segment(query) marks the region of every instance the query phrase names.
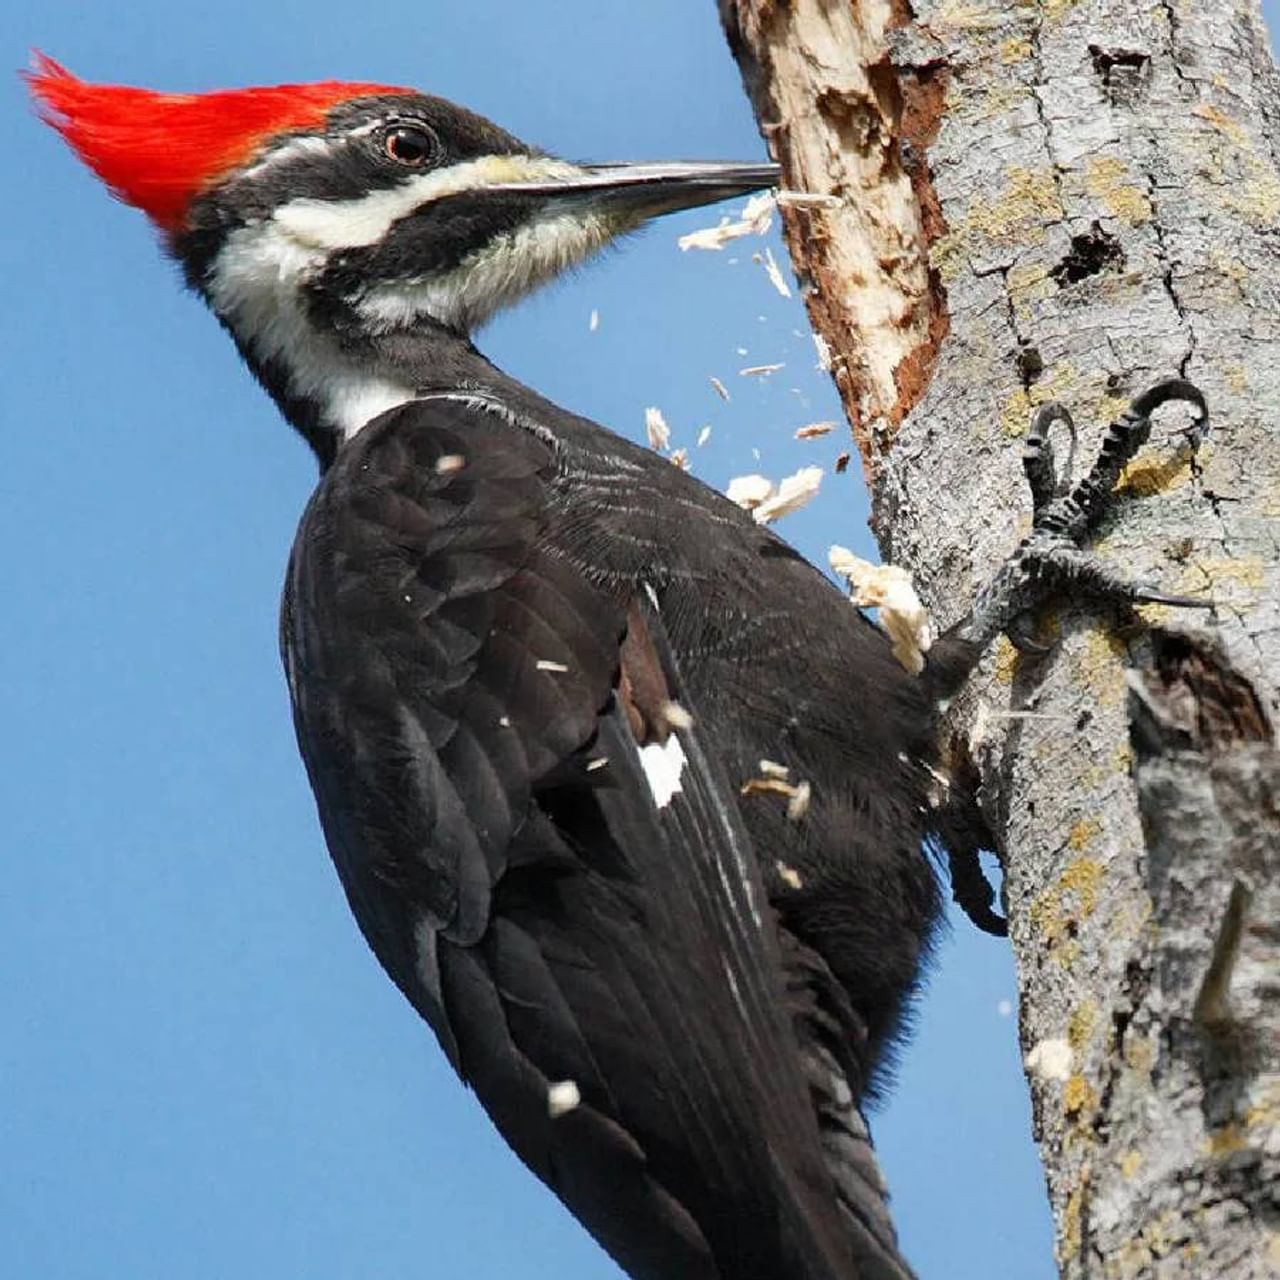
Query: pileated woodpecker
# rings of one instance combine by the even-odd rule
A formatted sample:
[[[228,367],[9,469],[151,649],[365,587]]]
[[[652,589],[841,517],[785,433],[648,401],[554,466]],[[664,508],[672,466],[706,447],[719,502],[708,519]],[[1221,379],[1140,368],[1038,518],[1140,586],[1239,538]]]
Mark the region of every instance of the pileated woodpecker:
[[[1034,534],[915,677],[898,665],[884,636],[784,542],[670,462],[550,403],[488,363],[469,334],[495,312],[650,218],[776,183],[774,164],[571,165],[444,100],[378,84],[321,83],[182,96],[86,83],[41,57],[29,82],[45,116],[118,197],[144,211],[285,416],[313,446],[323,474],[296,536],[283,600],[282,645],[297,732],[331,854],[364,937],[518,1154],[637,1280],[902,1280],[912,1274],[899,1253],[861,1107],[903,1016],[940,910],[927,844],[954,831],[933,795],[936,705],[964,679],[984,643],[1050,590],[1068,584],[1134,599],[1163,597],[1107,579],[1079,547],[1160,401],[1201,396],[1182,381],[1156,386],[1114,428],[1095,473],[1069,494],[1057,482],[1039,423],[1028,467],[1037,514]],[[810,785],[807,812],[747,782],[765,760]],[[970,881],[965,903],[990,928],[999,925]]]

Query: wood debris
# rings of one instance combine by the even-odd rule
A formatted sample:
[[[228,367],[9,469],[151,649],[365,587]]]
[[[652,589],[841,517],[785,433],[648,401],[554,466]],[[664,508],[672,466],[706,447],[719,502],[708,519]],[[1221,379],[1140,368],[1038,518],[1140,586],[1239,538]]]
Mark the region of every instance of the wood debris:
[[[700,448],[704,446],[710,438],[712,433],[712,429],[710,425],[706,425],[701,428],[696,441],[696,446]]]
[[[730,402],[730,395],[724,383],[717,377],[711,376],[709,379],[713,388],[722,399],[726,402]]]
[[[753,474],[734,478],[730,483],[726,491],[726,496],[733,502],[748,511],[754,510],[774,493],[774,484],[763,475]]]
[[[556,1119],[575,1110],[581,1104],[581,1094],[575,1081],[566,1080],[549,1084],[547,1091],[547,1107],[550,1118]]]
[[[800,890],[803,886],[803,882],[798,872],[791,866],[779,860],[775,864],[779,877],[787,886],[794,890]]]
[[[924,668],[924,655],[930,648],[934,639],[932,623],[914,588],[909,574],[898,566],[874,566],[841,546],[831,546],[828,560],[833,571],[850,582],[852,600],[857,606],[878,608],[880,624],[891,639],[893,654],[903,667],[913,674],[919,674]]]
[[[557,661],[545,659],[538,659],[535,664],[536,670],[563,674],[569,672],[569,667],[566,665]]]
[[[802,508],[818,494],[823,472],[821,467],[806,467],[783,479],[777,487],[776,491],[752,510],[757,523],[766,524]]]
[[[766,273],[770,281],[781,296],[788,298],[792,297],[791,290],[783,276],[778,264],[771,251],[766,248],[763,261]]]
[[[837,474],[844,474],[847,470],[852,455],[847,451],[842,451],[837,457],[835,461],[834,468]]]
[[[595,757],[587,761],[586,770],[588,773],[595,772],[607,766],[608,762],[608,758],[604,756]]]
[[[660,409],[656,407],[648,407],[645,411],[645,423],[648,442],[651,448],[660,451],[665,451],[670,445],[670,429]]]
[[[790,771],[789,767],[769,759],[763,758],[758,763],[758,768],[762,776],[776,778],[784,780],[788,778]]]
[[[669,460],[675,465],[683,470],[688,470],[689,466],[688,448],[679,448],[671,452]]]
[[[787,818],[793,822],[799,822],[807,815],[811,802],[811,784],[807,781],[801,781],[796,787],[788,802],[787,809]]]
[[[446,454],[435,460],[434,469],[437,474],[449,474],[458,472],[466,467],[466,460],[462,455],[454,454]]]
[[[825,372],[831,372],[832,366],[831,352],[828,343],[821,335],[814,333],[812,336],[818,359],[818,367]]]
[[[789,820],[798,822],[806,816],[810,808],[812,797],[811,783],[804,781],[794,784],[775,773],[766,773],[762,776],[749,779],[740,786],[740,794],[745,797],[761,795],[776,795],[787,800],[786,813]],[[784,773],[790,772],[783,767],[768,761],[762,761],[761,765],[768,764],[775,769],[782,769]]]
[[[799,441],[807,440],[821,437],[831,433],[837,425],[833,422],[818,422],[799,427],[794,434],[794,438]]]
[[[719,251],[730,242],[749,235],[764,235],[771,226],[776,201],[772,193],[764,193],[751,198],[743,209],[739,219],[734,222],[725,216],[716,227],[702,229],[679,237],[677,243],[682,252],[694,249]]]
[[[785,368],[785,363],[776,363],[772,364],[766,364],[744,367],[738,371],[739,376],[766,376]]]
[[[661,715],[667,726],[672,729],[687,730],[693,727],[694,721],[692,715],[680,703],[673,701],[668,701],[661,707]]]
[[[831,194],[782,189],[774,193],[775,204],[782,206],[831,208],[840,207],[842,203],[840,197]]]
[[[591,309],[589,320],[589,331],[594,332],[598,330],[600,317],[597,309]]]

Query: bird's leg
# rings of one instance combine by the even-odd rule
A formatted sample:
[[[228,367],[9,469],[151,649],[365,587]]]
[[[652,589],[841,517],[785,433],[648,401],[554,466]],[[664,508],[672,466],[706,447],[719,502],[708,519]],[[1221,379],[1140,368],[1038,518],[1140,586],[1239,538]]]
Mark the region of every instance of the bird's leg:
[[[1068,468],[1075,449],[1075,428],[1067,409],[1055,404],[1043,406],[1034,418],[1023,455],[1023,464],[1033,501],[1033,528],[987,586],[980,591],[969,614],[944,637],[965,647],[975,658],[996,635],[1006,631],[1016,643],[1027,644],[1026,616],[1055,594],[1131,604],[1156,603],[1185,608],[1212,608],[1210,600],[1168,594],[1150,584],[1126,579],[1085,547],[1114,498],[1113,487],[1120,473],[1149,437],[1153,410],[1170,400],[1186,400],[1199,411],[1192,438],[1197,444],[1208,425],[1208,410],[1203,394],[1190,381],[1171,379],[1156,384],[1138,398],[1110,427],[1090,473],[1069,489],[1070,472],[1058,477],[1048,431],[1056,421],[1066,424],[1072,439]]]

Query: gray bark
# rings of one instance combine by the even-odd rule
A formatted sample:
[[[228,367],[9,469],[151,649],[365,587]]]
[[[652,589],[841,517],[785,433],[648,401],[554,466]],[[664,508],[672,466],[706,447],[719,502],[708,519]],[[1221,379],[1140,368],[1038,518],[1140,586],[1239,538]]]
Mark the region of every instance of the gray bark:
[[[720,0],[721,15],[760,121],[792,187],[840,195],[841,207],[787,211],[787,237],[816,328],[826,339],[872,491],[873,523],[885,558],[908,567],[940,624],[955,620],[1024,533],[1030,513],[1019,462],[1020,440],[1036,404],[1063,400],[1081,428],[1081,460],[1090,462],[1107,421],[1152,380],[1182,373],[1208,394],[1214,427],[1198,453],[1179,441],[1180,409],[1162,409],[1151,443],[1129,467],[1098,549],[1127,575],[1216,602],[1211,616],[1146,606],[1130,617],[1063,606],[1038,620],[1050,651],[1033,659],[998,641],[950,713],[947,755],[974,768],[1001,858],[1021,995],[1021,1032],[1063,1277],[1260,1277],[1280,1274],[1280,767],[1273,730],[1280,697],[1280,210],[1280,85],[1256,0],[862,0]]]

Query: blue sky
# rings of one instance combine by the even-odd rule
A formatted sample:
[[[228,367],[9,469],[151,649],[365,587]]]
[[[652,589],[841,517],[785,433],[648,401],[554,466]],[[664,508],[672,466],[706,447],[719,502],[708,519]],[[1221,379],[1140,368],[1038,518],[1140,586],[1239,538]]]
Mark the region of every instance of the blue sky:
[[[315,469],[202,308],[180,290],[141,216],[112,203],[27,110],[15,77],[3,85],[11,180],[0,266],[10,303],[0,310],[5,465],[0,473],[1,704],[8,737],[0,783],[6,870],[0,908],[0,1275],[46,1280],[466,1275],[471,1280],[607,1280],[615,1268],[507,1151],[359,939],[329,865],[294,745],[276,652],[276,610],[285,557]],[[14,69],[37,44],[83,75],[177,90],[331,77],[412,83],[480,109],[522,136],[577,159],[760,158],[764,152],[708,0],[563,0],[555,6],[480,0],[463,5],[371,0],[358,13],[327,0],[206,5],[10,0],[0,27]],[[748,470],[779,476],[809,461],[829,468],[821,500],[780,528],[814,559],[836,540],[871,554],[860,480],[829,474],[841,437],[796,446],[794,427],[839,415],[797,301],[780,298],[749,253],[679,254],[674,237],[715,219],[705,213],[670,219],[493,326],[480,343],[503,366],[569,407],[638,436],[646,405],[660,405],[701,477],[718,486]],[[1016,1280],[1051,1277],[1048,1223],[1018,1062],[1008,949],[959,922],[939,949],[937,967],[891,1101],[873,1119],[906,1251],[923,1276],[987,1277],[993,1257]],[[738,376],[742,366],[781,362],[787,367],[766,380]],[[728,405],[711,389],[711,374],[730,386]]]

